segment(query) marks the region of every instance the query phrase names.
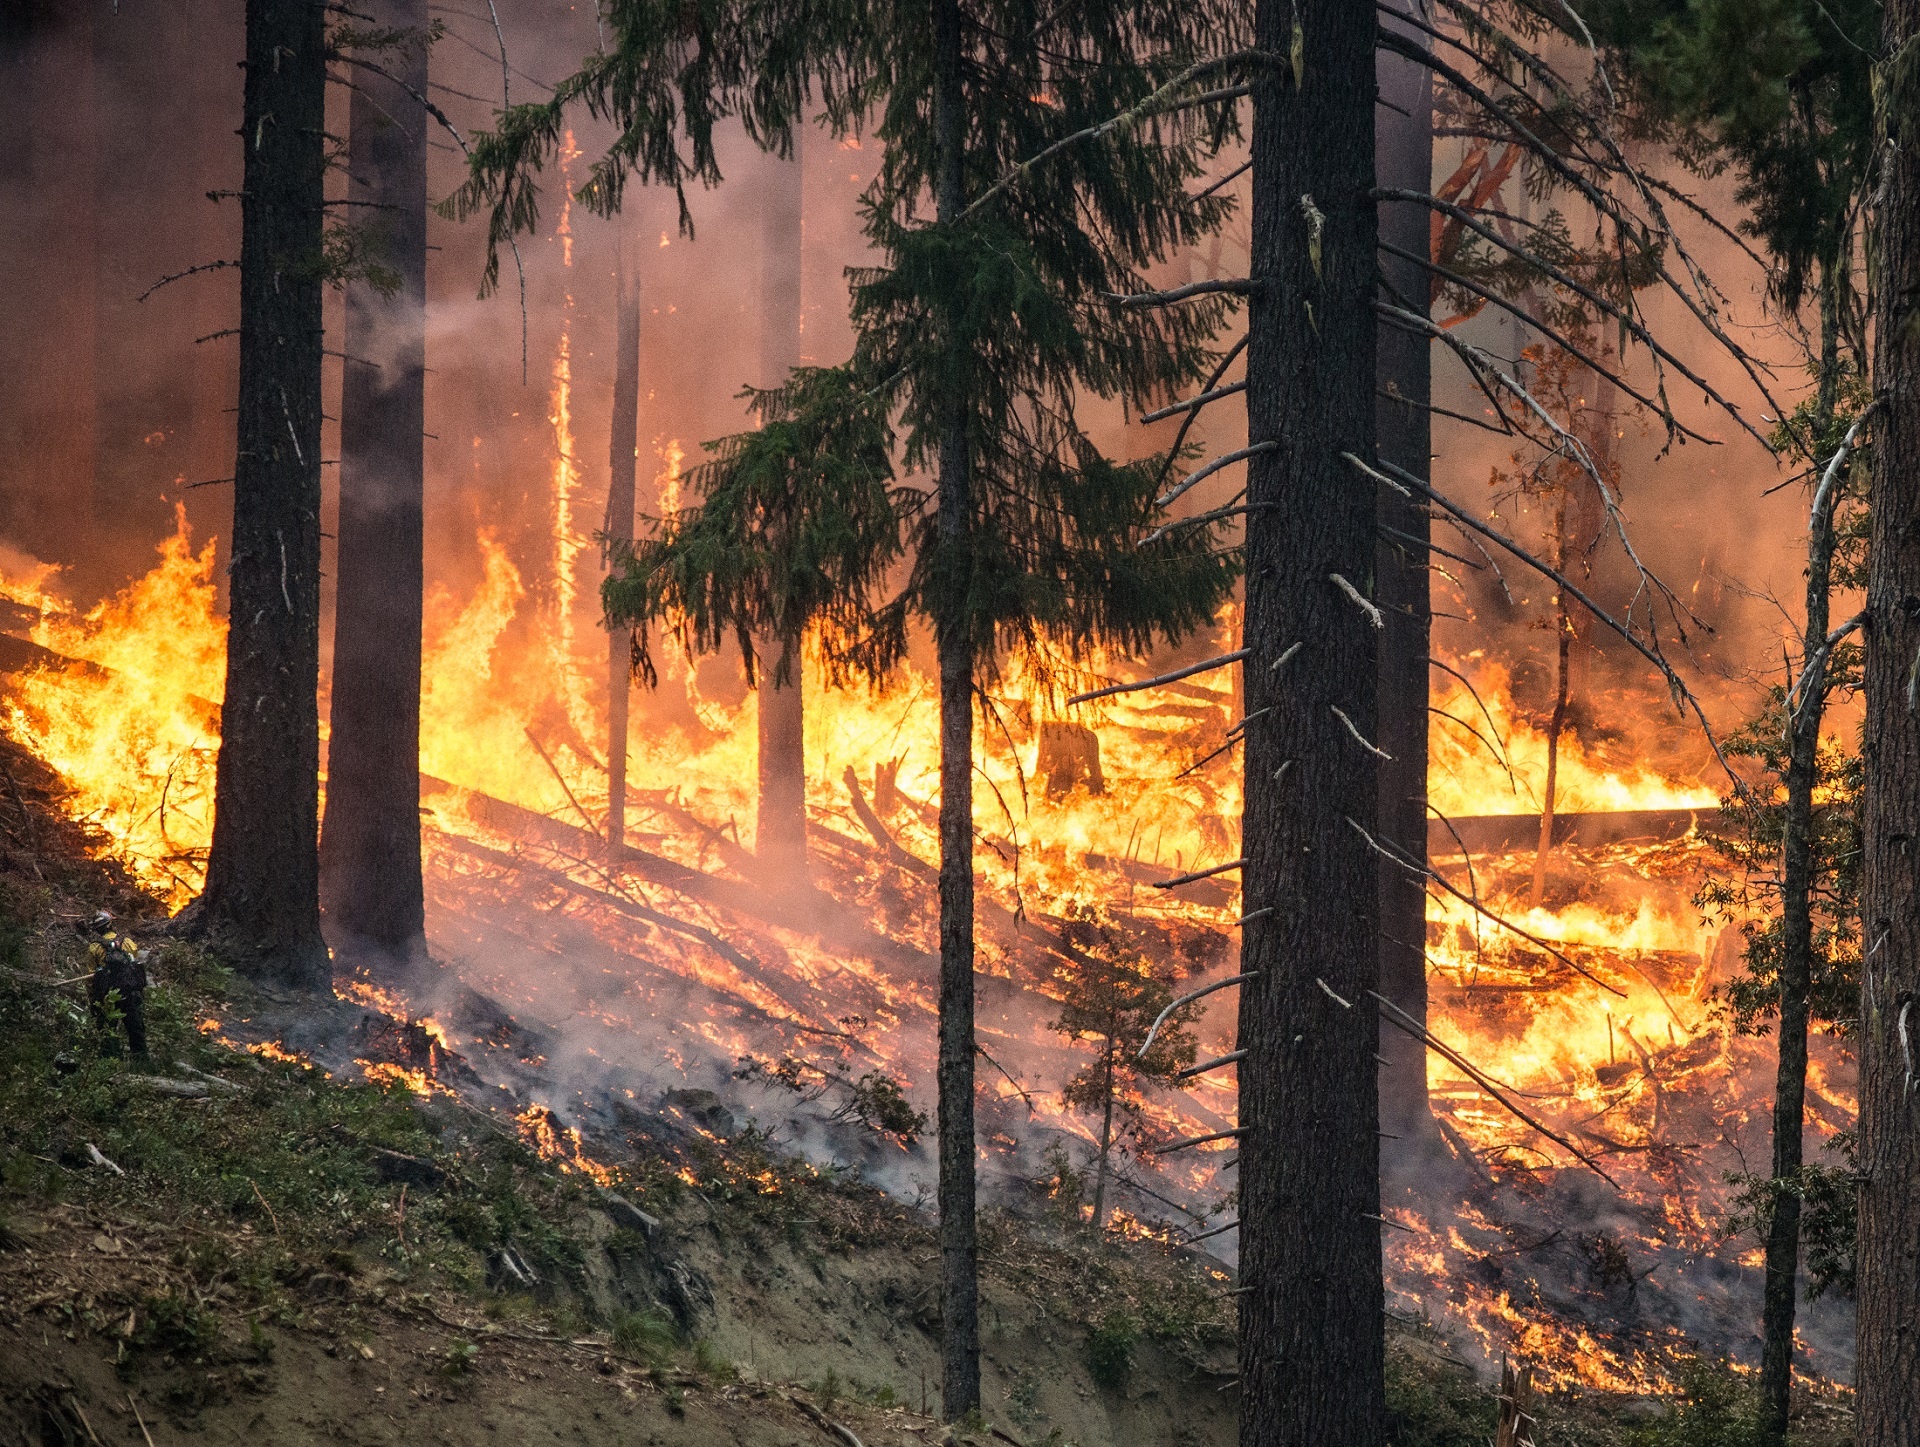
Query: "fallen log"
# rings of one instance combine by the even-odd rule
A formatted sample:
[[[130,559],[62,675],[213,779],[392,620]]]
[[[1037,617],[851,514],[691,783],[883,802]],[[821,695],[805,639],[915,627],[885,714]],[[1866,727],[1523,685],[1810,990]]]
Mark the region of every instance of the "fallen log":
[[[938,880],[939,870],[915,856],[896,842],[868,803],[855,768],[850,764],[845,770],[844,779],[856,817],[882,850],[887,859],[909,873],[924,879]]]
[[[1599,812],[1556,814],[1553,823],[1552,845],[1576,844],[1591,847],[1616,843],[1669,840],[1682,837],[1716,812],[1713,808]],[[1492,853],[1535,848],[1539,844],[1540,815],[1531,813],[1428,820],[1427,850],[1430,855],[1457,855],[1465,851]]]

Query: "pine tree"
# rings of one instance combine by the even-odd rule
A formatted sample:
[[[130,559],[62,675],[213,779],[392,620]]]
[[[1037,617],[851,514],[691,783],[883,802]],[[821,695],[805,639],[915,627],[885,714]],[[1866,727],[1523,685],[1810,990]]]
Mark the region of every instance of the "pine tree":
[[[1143,947],[1113,920],[1095,910],[1081,906],[1066,911],[1061,939],[1075,954],[1055,972],[1062,1008],[1050,1027],[1072,1040],[1091,1042],[1094,1057],[1068,1080],[1062,1090],[1063,1105],[1098,1117],[1090,1229],[1097,1235],[1104,1229],[1111,1160],[1122,1130],[1141,1128],[1141,1103],[1136,1094],[1145,1084],[1170,1082],[1196,1059],[1197,1042],[1184,1017],[1190,1006],[1167,1017],[1156,1033],[1150,1033],[1173,1001],[1174,973],[1161,953]]]
[[[1920,849],[1920,712],[1914,707],[1914,659],[1920,656],[1920,555],[1914,527],[1920,513],[1920,330],[1915,323],[1915,298],[1920,296],[1920,2],[1886,0],[1873,136],[1881,164],[1872,249],[1875,260],[1872,375],[1877,399],[1865,633],[1864,852],[1861,916],[1865,952],[1857,1049],[1860,1065],[1857,1357],[1857,1440],[1861,1447],[1916,1447],[1920,1442],[1920,1255],[1920,1131],[1916,1130],[1913,1005],[1920,996]]]
[[[1376,501],[1372,481],[1349,460],[1375,457],[1375,19],[1373,10],[1335,0],[1259,0],[1254,12],[1256,49],[1291,60],[1252,75],[1252,251],[1246,400],[1249,446],[1266,448],[1248,462],[1245,794],[1240,1049],[1240,1440],[1244,1447],[1382,1441],[1385,1427],[1375,1008],[1380,969],[1377,855],[1369,844],[1378,791]]]
[[[762,639],[762,677],[756,695],[758,788],[754,847],[765,877],[777,887],[803,886],[807,880],[804,689],[800,656],[803,637]],[[764,206],[761,245],[761,379],[766,386],[778,386],[800,362],[803,256],[803,178],[799,152],[803,135],[796,132],[792,159],[771,158],[762,192]]]
[[[324,5],[307,0],[247,0],[238,434],[230,572],[230,623],[213,832],[205,889],[193,907],[192,927],[245,974],[302,989],[324,990],[331,966],[320,932],[318,898],[318,710],[322,314],[327,36]]]
[[[425,317],[428,16],[425,0],[375,0],[366,13],[371,67],[354,68],[349,109],[348,199],[361,209],[352,221],[359,239],[360,273],[346,286],[335,616],[326,807],[320,853],[322,899],[338,947],[382,969],[415,965],[424,959],[424,894],[418,800],[423,568]]]
[[[936,2],[841,12],[790,7],[726,33],[768,36],[764,50],[712,68],[760,84],[679,95],[702,123],[731,104],[770,142],[785,132],[804,84],[818,80],[829,120],[844,133],[864,125],[874,107],[885,159],[865,200],[869,236],[885,263],[852,279],[856,353],[844,368],[797,373],[789,387],[760,399],[765,436],[723,443],[697,515],[672,523],[606,591],[610,618],[640,618],[672,596],[697,644],[731,634],[746,656],[754,640],[829,613],[834,668],[881,678],[905,658],[909,625],[924,620],[934,633],[941,705],[940,1044],[938,1068],[944,1413],[955,1419],[979,1406],[975,1208],[972,801],[974,695],[1012,650],[1077,657],[1096,645],[1137,651],[1205,625],[1237,575],[1210,523],[1176,529],[1148,544],[1162,461],[1115,463],[1094,448],[1076,416],[1080,396],[1156,396],[1198,376],[1224,305],[1211,295],[1169,312],[1134,312],[1118,302],[1145,289],[1143,268],[1220,224],[1224,202],[1185,195],[1204,137],[1193,112],[1153,100],[1220,31],[1204,7],[1173,4],[1080,6]],[[701,167],[648,147],[662,122],[611,80],[622,56],[658,53],[659,38],[635,27],[650,9],[615,9],[613,54],[560,86],[552,103],[506,115],[501,132],[476,147],[475,175],[456,207],[492,206],[496,238],[534,218],[533,174],[551,153],[564,104],[582,95],[634,128],[612,146],[585,195],[611,209],[629,169],[675,182]],[[934,480],[926,493],[892,483],[893,457]],[[903,585],[884,597],[876,593],[895,555],[903,560]],[[1094,129],[1140,106],[1132,126]]]

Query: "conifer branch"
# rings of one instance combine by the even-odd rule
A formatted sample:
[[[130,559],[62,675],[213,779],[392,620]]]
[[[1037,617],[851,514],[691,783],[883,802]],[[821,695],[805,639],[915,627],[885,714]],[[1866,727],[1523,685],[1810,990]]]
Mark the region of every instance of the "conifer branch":
[[[1202,76],[1240,63],[1277,63],[1280,58],[1253,49],[1209,59],[1189,67],[1128,109],[1111,118],[1061,138],[1005,174],[963,210],[956,220],[964,222],[1001,194],[1032,173],[1034,169],[1062,151],[1082,142],[1096,141],[1157,114],[1236,98],[1249,93],[1245,85],[1215,90],[1181,100],[1173,99],[1177,92]]]
[[[172,282],[203,273],[221,269],[238,268],[241,264],[236,260],[222,259],[211,262],[195,265],[179,272],[162,277],[136,298],[136,302],[143,302],[155,292]]]

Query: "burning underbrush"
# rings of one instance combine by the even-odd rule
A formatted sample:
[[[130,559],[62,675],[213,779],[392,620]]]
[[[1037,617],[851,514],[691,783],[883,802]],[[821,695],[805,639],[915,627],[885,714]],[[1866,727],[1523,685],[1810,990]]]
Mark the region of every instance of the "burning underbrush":
[[[753,851],[754,704],[702,691],[702,671],[671,657],[630,762],[625,844],[606,849],[607,774],[590,663],[566,653],[507,550],[483,535],[478,589],[430,606],[422,781],[430,939],[441,968],[402,993],[347,979],[337,1021],[323,1031],[284,1009],[221,1017],[226,1037],[400,1089],[515,1140],[589,1193],[660,1161],[647,1186],[713,1189],[700,1152],[745,1139],[771,1163],[725,1189],[778,1195],[782,1170],[851,1173],[909,1204],[931,1194],[934,1161],[917,1125],[930,1111],[935,1012],[937,762],[930,691],[911,671],[886,692],[826,692],[808,678],[809,878],[770,877]],[[1688,755],[1650,726],[1562,740],[1554,846],[1536,869],[1545,738],[1497,665],[1463,658],[1436,679],[1432,854],[1443,880],[1430,893],[1428,940],[1435,1137],[1389,1157],[1387,1253],[1397,1310],[1431,1319],[1482,1365],[1523,1356],[1551,1383],[1636,1393],[1665,1391],[1675,1359],[1696,1347],[1743,1353],[1752,1339],[1760,1282],[1753,1241],[1726,1235],[1735,1174],[1766,1159],[1771,1049],[1730,1029],[1713,994],[1738,966],[1737,931],[1703,928],[1695,905],[1715,789],[1670,761]],[[1032,1220],[1086,1219],[1098,1114],[1062,1099],[1096,1042],[1072,1026],[1075,988],[1127,972],[1169,995],[1235,972],[1237,891],[1228,873],[1168,891],[1157,883],[1234,860],[1240,809],[1232,674],[1220,671],[1068,710],[1059,676],[1003,679],[977,737],[982,1174],[991,1197]],[[195,888],[208,832],[220,644],[207,553],[180,535],[147,579],[83,617],[62,606],[45,572],[5,577],[19,638],[6,658],[8,729],[69,781],[68,811],[102,830],[108,852],[176,907]],[[1122,1085],[1107,1226],[1118,1236],[1198,1240],[1232,1261],[1232,1151],[1227,1142],[1161,1155],[1155,1147],[1234,1126],[1232,1072],[1216,1069],[1181,1087],[1142,1077]],[[1809,1105],[1820,1137],[1845,1128],[1853,1113],[1848,1061],[1819,1040]],[[1803,1330],[1819,1373],[1844,1380],[1851,1368],[1845,1314],[1830,1304],[1808,1313]],[[1232,995],[1218,994],[1181,1015],[1201,1059],[1233,1050]],[[1148,666],[1098,659],[1074,683],[1145,675]],[[1234,647],[1232,613],[1192,656]]]

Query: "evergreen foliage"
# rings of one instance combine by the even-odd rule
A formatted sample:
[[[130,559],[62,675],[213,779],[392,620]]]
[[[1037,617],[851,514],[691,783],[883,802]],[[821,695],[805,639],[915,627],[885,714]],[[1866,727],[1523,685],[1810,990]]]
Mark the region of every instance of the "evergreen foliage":
[[[1172,968],[1128,938],[1117,922],[1097,910],[1078,906],[1068,910],[1062,929],[1062,941],[1073,950],[1073,960],[1055,972],[1062,1008],[1050,1026],[1071,1041],[1091,1043],[1094,1056],[1064,1084],[1061,1095],[1064,1106],[1099,1119],[1092,1226],[1098,1232],[1104,1225],[1106,1188],[1111,1168],[1111,1156],[1123,1136],[1140,1132],[1144,1103],[1140,1089],[1149,1083],[1171,1083],[1180,1070],[1194,1063],[1198,1044],[1187,1023],[1194,1012],[1191,1005],[1169,1017],[1147,1046],[1148,1033],[1173,999]]]
[[[1741,180],[1735,197],[1751,214],[1742,224],[1778,264],[1770,284],[1776,301],[1789,314],[1806,298],[1819,270],[1835,268],[1835,280],[1843,279],[1868,184],[1873,156],[1873,53],[1880,27],[1880,0],[1606,0],[1583,11],[1597,38],[1611,49],[1632,85],[1638,120],[1706,175],[1732,165]],[[1864,333],[1858,298],[1850,298],[1856,338]]]

